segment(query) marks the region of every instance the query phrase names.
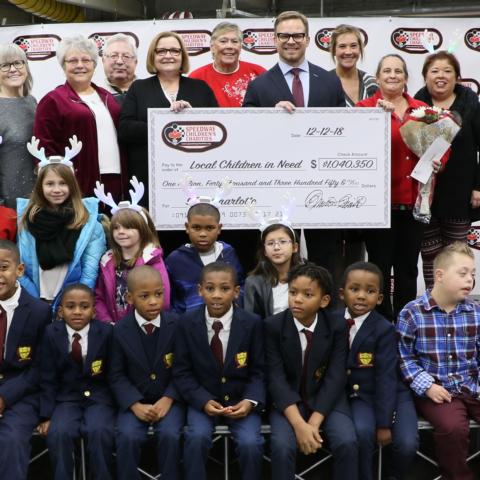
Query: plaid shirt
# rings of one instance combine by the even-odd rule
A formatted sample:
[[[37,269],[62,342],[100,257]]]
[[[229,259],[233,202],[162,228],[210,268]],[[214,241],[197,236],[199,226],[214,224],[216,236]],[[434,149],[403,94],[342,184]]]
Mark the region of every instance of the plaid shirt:
[[[432,297],[428,290],[424,295],[407,304],[400,313],[397,324],[398,343],[401,374],[417,395],[423,396],[428,388],[434,383],[441,385],[454,396],[464,392],[479,398],[478,374],[480,351],[480,306],[467,299],[459,303],[453,311],[447,313],[440,308]]]

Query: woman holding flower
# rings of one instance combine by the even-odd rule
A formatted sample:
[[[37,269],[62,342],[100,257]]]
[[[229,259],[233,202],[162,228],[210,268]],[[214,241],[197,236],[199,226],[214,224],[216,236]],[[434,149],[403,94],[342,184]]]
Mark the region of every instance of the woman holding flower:
[[[356,107],[380,107],[391,112],[391,227],[387,229],[365,230],[366,246],[369,260],[379,266],[384,276],[384,300],[379,309],[388,318],[393,320],[405,304],[416,297],[416,290],[418,270],[417,264],[425,225],[415,220],[413,210],[418,192],[418,182],[409,176],[418,161],[418,157],[409,149],[402,139],[399,128],[409,119],[409,115],[413,110],[426,104],[413,98],[406,93],[408,74],[407,67],[402,57],[396,54],[383,56],[377,68],[376,76],[379,89],[373,96],[357,103]],[[390,300],[390,279],[392,266],[394,271],[394,284],[393,307]]]
[[[461,116],[462,127],[452,143],[449,159],[443,171],[437,177],[431,208],[432,218],[426,227],[421,249],[425,283],[428,289],[433,285],[433,259],[443,247],[455,241],[465,241],[473,215],[478,217],[479,210],[471,210],[480,208],[480,167],[477,161],[477,155],[480,144],[480,106],[477,94],[470,89],[457,83],[461,75],[459,62],[454,55],[445,51],[440,51],[427,56],[422,71],[425,82],[425,86],[414,97],[432,106],[436,106],[456,112]]]

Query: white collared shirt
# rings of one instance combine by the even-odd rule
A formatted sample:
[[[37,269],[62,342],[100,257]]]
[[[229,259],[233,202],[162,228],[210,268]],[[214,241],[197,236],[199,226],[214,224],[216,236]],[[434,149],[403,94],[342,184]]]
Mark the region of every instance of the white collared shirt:
[[[145,329],[143,328],[145,323],[153,325],[157,328],[160,328],[161,318],[159,314],[154,320],[149,321],[144,318],[139,314],[137,310],[135,310],[134,315],[135,313],[135,318],[139,326],[143,332],[147,333]]]
[[[301,69],[299,76],[302,86],[304,97],[304,104],[306,108],[308,106],[309,94],[309,82],[310,84],[309,66],[308,61],[305,59],[297,68]],[[293,95],[293,82],[294,76],[291,72],[292,66],[285,63],[279,59],[278,62],[279,67],[283,74],[289,88]]]
[[[212,327],[214,321],[218,321],[222,322],[223,327],[218,334],[222,344],[223,356],[224,361],[225,358],[230,332],[233,315],[233,307],[232,305],[223,317],[217,318],[212,317],[209,315],[207,307],[205,307],[205,314],[207,329],[208,340],[209,344],[210,344],[215,332]]]
[[[223,249],[223,244],[217,241],[216,241],[213,248],[209,252],[201,253],[199,251],[199,255],[202,262],[205,266],[217,260]]]
[[[310,327],[306,327],[294,317],[293,319],[296,327],[298,331],[300,341],[302,352],[302,366],[303,364],[305,352],[307,345],[307,340],[305,334],[301,331],[305,329],[312,332],[313,335],[317,322],[318,318],[318,314],[317,314],[314,321],[311,325]]]
[[[366,313],[366,314],[356,317],[353,319],[355,323],[354,324],[350,329],[349,334],[349,345],[351,346],[355,337],[355,336],[361,327],[368,316],[371,312]],[[346,307],[344,317],[347,320],[352,318]]]
[[[78,333],[81,337],[79,341],[82,351],[82,358],[85,359],[87,355],[88,349],[88,334],[90,326],[89,322],[83,329],[79,330],[75,330],[65,323],[68,335],[69,345],[68,350],[70,354],[72,348],[73,334]]]
[[[11,323],[13,318],[14,312],[17,307],[19,303],[19,298],[22,290],[20,285],[18,281],[16,283],[16,290],[14,294],[9,298],[5,300],[0,300],[0,306],[5,310],[7,318],[7,326],[5,339],[4,358],[5,358],[8,334]]]

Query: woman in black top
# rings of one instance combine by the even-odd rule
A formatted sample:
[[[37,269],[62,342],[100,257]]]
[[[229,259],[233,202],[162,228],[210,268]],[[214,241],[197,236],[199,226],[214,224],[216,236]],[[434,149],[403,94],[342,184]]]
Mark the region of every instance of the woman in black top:
[[[477,161],[477,155],[480,144],[480,106],[477,94],[470,89],[457,83],[461,76],[459,63],[454,55],[445,51],[439,51],[426,58],[422,71],[426,86],[418,91],[415,98],[436,106],[456,112],[461,116],[462,127],[452,144],[449,159],[443,170],[438,174],[431,208],[432,218],[426,229],[422,247],[422,256],[425,284],[428,289],[433,285],[433,261],[438,252],[446,245],[456,241],[465,241],[473,217],[478,216],[480,204],[480,167]]]

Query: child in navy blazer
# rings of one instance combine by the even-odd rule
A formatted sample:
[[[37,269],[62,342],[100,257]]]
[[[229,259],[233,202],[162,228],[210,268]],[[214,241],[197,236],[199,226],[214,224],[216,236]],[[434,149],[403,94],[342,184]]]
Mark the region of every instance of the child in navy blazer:
[[[107,380],[107,370],[111,352],[112,327],[94,319],[95,312],[93,290],[82,284],[73,284],[65,287],[57,314],[61,320],[47,326],[42,344],[40,414],[42,421],[38,427],[40,433],[47,436],[46,440],[56,480],[73,478],[73,459],[74,441],[82,435],[86,438],[90,468],[93,478],[100,480],[112,479],[112,466],[113,460],[115,411],[113,399]]]
[[[215,425],[221,422],[228,425],[235,441],[242,478],[252,480],[261,479],[261,470],[263,438],[260,433],[261,424],[260,411],[265,402],[263,339],[263,323],[258,316],[234,307],[233,304],[240,292],[235,269],[232,265],[221,262],[215,262],[204,267],[200,280],[199,291],[206,305],[187,312],[181,320],[176,343],[173,373],[174,382],[182,396],[188,404],[184,451],[185,480],[206,480],[205,463],[212,444],[212,435]]]
[[[376,444],[383,446],[391,444],[392,461],[386,462],[389,478],[400,480],[408,473],[415,456],[418,444],[417,419],[414,405],[409,390],[399,378],[398,368],[395,327],[374,309],[382,302],[383,274],[377,266],[368,262],[356,262],[345,270],[339,297],[345,302],[346,308],[338,317],[347,323],[349,330],[349,343],[350,347],[347,359],[347,392],[359,443],[359,479],[364,480],[373,480],[373,456]]]
[[[157,460],[163,479],[174,480],[179,479],[180,438],[184,423],[184,406],[178,402],[180,398],[172,381],[173,350],[176,327],[176,318],[173,314],[162,312],[164,290],[160,273],[153,267],[145,265],[132,268],[127,278],[127,301],[134,306],[134,310],[128,314],[115,325],[111,371],[111,383],[115,397],[120,409],[117,421],[117,435],[116,439],[117,451],[117,480],[130,480],[141,479],[137,468],[140,460],[141,446],[147,439],[147,432],[151,426],[155,435]]]
[[[311,454],[322,448],[324,434],[334,459],[333,478],[337,480],[358,480],[356,435],[345,394],[345,365],[347,349],[345,322],[334,317],[328,310],[332,292],[332,280],[328,270],[310,263],[293,267],[288,276],[289,294],[289,309],[266,319],[266,352],[270,395],[273,401],[273,408],[270,414],[271,434],[271,455],[272,477],[276,480],[291,480],[295,478],[295,461],[297,445],[303,454]]]
[[[27,475],[32,431],[38,423],[38,387],[40,371],[39,366],[39,346],[45,327],[49,323],[51,314],[49,304],[32,297],[22,288],[17,280],[23,273],[24,268],[20,261],[20,256],[17,246],[8,240],[0,240],[0,479],[24,480]]]

